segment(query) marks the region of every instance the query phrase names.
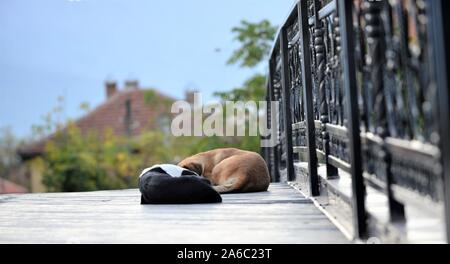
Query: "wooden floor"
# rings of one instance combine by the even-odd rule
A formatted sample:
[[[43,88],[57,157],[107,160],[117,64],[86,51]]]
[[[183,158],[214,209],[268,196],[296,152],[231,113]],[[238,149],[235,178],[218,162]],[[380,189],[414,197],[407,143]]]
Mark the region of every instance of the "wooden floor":
[[[0,195],[0,243],[212,243],[216,244],[227,243],[349,243],[340,232],[309,200],[304,198],[295,190],[284,184],[272,184],[268,192],[245,194],[234,194],[222,195],[224,203],[218,204],[175,205],[140,205],[140,194],[137,189],[75,193],[55,193]]]

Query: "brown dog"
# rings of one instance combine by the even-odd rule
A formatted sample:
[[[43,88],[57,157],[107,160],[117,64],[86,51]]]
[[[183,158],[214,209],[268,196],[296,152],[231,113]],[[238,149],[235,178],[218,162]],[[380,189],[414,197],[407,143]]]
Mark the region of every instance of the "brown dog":
[[[187,169],[194,171],[200,175],[210,180],[214,189],[220,193],[241,192],[251,192],[266,191],[270,182],[270,178],[267,166],[263,158],[258,153],[231,148],[222,148],[200,153],[182,160],[178,165]]]

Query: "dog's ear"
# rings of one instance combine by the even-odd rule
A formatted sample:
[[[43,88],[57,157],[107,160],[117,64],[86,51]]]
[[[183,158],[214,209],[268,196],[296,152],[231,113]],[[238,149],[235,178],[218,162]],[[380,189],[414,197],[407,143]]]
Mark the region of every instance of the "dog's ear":
[[[184,164],[181,166],[187,169],[195,172],[199,175],[202,175],[203,173],[203,168],[201,164],[199,163],[192,162]]]

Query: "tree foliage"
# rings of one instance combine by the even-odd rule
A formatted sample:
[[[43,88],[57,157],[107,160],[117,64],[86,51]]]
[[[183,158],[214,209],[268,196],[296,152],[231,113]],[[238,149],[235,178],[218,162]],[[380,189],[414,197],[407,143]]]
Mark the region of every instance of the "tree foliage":
[[[231,56],[228,61],[228,64],[239,64],[240,67],[255,68],[265,61],[269,55],[271,46],[276,33],[277,27],[272,25],[268,20],[262,20],[261,22],[253,23],[243,20],[239,26],[232,29],[232,31],[235,35],[235,40],[240,41],[240,46]],[[218,97],[223,101],[256,101],[254,102],[264,101],[266,77],[262,73],[258,72],[245,81],[242,86],[227,91],[215,92],[214,95]],[[241,147],[241,148],[259,152],[260,148],[260,141],[259,137],[252,136],[248,136],[237,138],[235,144]]]
[[[44,183],[50,191],[88,191],[102,189],[114,189],[133,186],[134,184],[129,179],[136,174],[137,165],[136,161],[126,147],[122,138],[116,137],[110,132],[106,131],[102,137],[94,133],[86,135],[82,135],[80,131],[71,121],[64,130],[56,132],[53,139],[47,143],[45,150],[44,159],[46,167],[43,178]]]
[[[244,82],[243,86],[235,88],[230,91],[222,92],[215,92],[214,95],[225,101],[259,101],[264,99],[265,93],[265,88],[266,76],[259,74],[255,74]]]
[[[16,151],[19,144],[18,139],[14,135],[9,127],[0,127],[0,177],[7,177],[9,169],[13,167],[18,165],[19,159]]]
[[[258,23],[252,23],[245,20],[242,20],[239,26],[232,28],[232,31],[235,35],[235,40],[240,42],[241,47],[236,50],[228,60],[228,64],[235,64],[239,63],[241,67],[247,67],[252,68],[258,65],[263,60],[264,60],[269,53],[272,41],[276,31],[276,27],[272,26],[268,20],[263,20]]]

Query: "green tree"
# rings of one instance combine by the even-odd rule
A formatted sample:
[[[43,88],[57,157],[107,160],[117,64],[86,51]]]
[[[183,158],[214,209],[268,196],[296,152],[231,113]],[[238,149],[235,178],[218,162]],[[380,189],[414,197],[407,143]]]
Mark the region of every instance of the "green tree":
[[[255,69],[267,60],[274,37],[276,33],[277,27],[272,25],[268,20],[262,20],[261,22],[253,23],[243,20],[239,26],[233,28],[232,31],[235,35],[234,39],[240,43],[240,47],[233,52],[227,63],[231,65],[235,65],[237,64],[241,67]],[[215,95],[224,100],[264,100],[265,90],[264,84],[266,79],[263,73],[258,72],[245,81],[242,87],[235,88],[230,91],[220,92],[216,92]]]
[[[215,92],[214,95],[225,101],[250,101],[248,100],[257,101],[264,100],[265,92],[265,87],[266,77],[261,74],[256,74],[245,81],[242,87],[235,88],[229,91],[223,92]]]
[[[114,136],[109,130],[102,134],[96,133],[82,134],[72,121],[64,119],[61,115],[64,111],[63,105],[64,97],[58,97],[58,102],[56,107],[50,112],[43,117],[43,122],[32,127],[34,133],[41,138],[48,136],[50,139],[46,145],[43,156],[39,158],[43,161],[45,168],[43,176],[43,182],[49,191],[88,191],[102,189],[112,189],[135,186],[136,184],[129,179],[136,174],[137,161],[131,157],[131,152],[127,149],[127,145],[124,139]],[[80,104],[80,109],[86,112],[89,108],[87,103]]]
[[[255,69],[267,60],[274,37],[276,33],[277,27],[272,25],[268,20],[262,20],[261,22],[253,23],[243,20],[239,26],[233,28],[232,31],[235,35],[235,39],[240,43],[240,47],[233,52],[227,63],[233,65],[238,65],[241,67]],[[214,95],[218,97],[223,101],[264,101],[266,78],[263,73],[257,72],[244,82],[242,86],[227,91],[215,92]],[[241,148],[258,152],[260,150],[259,137],[247,136],[241,138],[235,139],[234,145]]]
[[[107,133],[103,137],[99,137],[95,132],[88,135],[82,135],[78,128],[70,121],[66,128],[55,133],[52,140],[48,142],[45,148],[44,159],[46,167],[43,177],[43,182],[50,191],[89,191],[101,189],[114,189],[127,187],[132,185],[127,184],[127,176],[134,174],[132,159],[128,157],[129,153],[119,138]]]
[[[65,99],[63,96],[58,96],[56,106],[52,110],[41,117],[42,121],[40,124],[35,124],[31,126],[33,136],[30,139],[30,141],[37,140],[44,137],[49,135],[57,130],[62,128],[65,124],[66,120],[63,119]],[[85,110],[83,104],[79,106],[81,110]]]
[[[10,168],[19,165],[19,159],[16,151],[19,144],[18,139],[14,135],[9,127],[0,127],[0,177],[8,177],[9,172]]]
[[[272,42],[276,32],[277,28],[271,25],[271,23],[267,20],[263,20],[258,23],[252,23],[245,20],[242,20],[239,26],[232,28],[232,31],[235,35],[235,40],[239,41],[241,46],[233,52],[232,56],[228,59],[228,64],[240,64],[241,67],[247,67],[252,68],[259,65],[269,54]]]

